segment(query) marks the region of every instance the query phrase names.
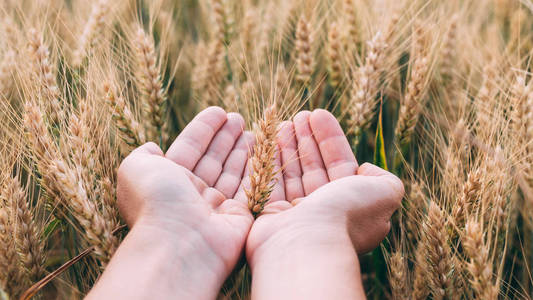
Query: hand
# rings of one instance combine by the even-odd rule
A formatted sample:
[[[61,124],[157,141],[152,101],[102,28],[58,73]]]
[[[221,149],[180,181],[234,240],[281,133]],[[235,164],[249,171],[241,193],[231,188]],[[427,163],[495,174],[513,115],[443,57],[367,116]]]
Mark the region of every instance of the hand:
[[[389,231],[391,215],[399,205],[404,193],[401,181],[394,175],[370,164],[365,164],[359,167],[343,132],[334,116],[324,110],[299,112],[292,122],[283,122],[279,134],[280,155],[277,162],[279,168],[283,165],[283,173],[278,176],[276,185],[262,215],[257,218],[248,236],[246,251],[253,273],[253,295],[262,295],[265,299],[276,297],[274,287],[268,287],[268,282],[281,281],[280,274],[291,272],[289,283],[277,287],[278,291],[285,288],[293,289],[299,279],[310,288],[299,289],[294,295],[304,298],[302,293],[307,292],[309,296],[319,298],[328,296],[332,299],[357,296],[352,288],[359,270],[347,269],[347,265],[357,266],[356,252],[363,253],[376,247]],[[336,289],[328,289],[320,279],[333,280],[344,272],[337,280]],[[246,179],[236,199],[242,198],[242,189],[248,185]],[[303,266],[306,274],[296,271]],[[331,274],[327,274],[327,269],[333,267]],[[320,278],[313,278],[314,271]]]
[[[190,299],[215,298],[223,282],[233,269],[241,253],[253,219],[246,205],[232,199],[240,183],[253,139],[251,132],[243,132],[244,121],[239,114],[225,112],[218,107],[211,107],[198,114],[182,132],[165,155],[154,143],[145,144],[132,152],[119,167],[117,192],[119,211],[132,230],[117,252],[103,278],[115,275],[123,277],[131,275],[123,269],[145,267],[145,272],[154,274],[155,286],[145,287],[152,297],[156,290],[162,298],[183,296]],[[128,292],[134,297],[142,297],[142,287],[150,282],[150,276],[145,273],[142,280],[133,279],[138,285],[131,283],[127,289],[121,291],[121,297],[128,297],[124,293]],[[161,289],[161,282],[169,282]],[[132,261],[129,266],[125,263],[128,259]],[[102,293],[109,298],[110,293]],[[152,260],[149,264],[144,260]]]

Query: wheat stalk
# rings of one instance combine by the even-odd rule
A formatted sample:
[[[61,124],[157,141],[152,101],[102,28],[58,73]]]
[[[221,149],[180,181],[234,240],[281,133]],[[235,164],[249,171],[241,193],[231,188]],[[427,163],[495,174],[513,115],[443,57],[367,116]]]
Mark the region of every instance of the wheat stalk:
[[[432,201],[429,206],[427,217],[423,224],[423,229],[424,234],[422,239],[419,243],[425,248],[424,255],[427,259],[427,276],[431,290],[434,299],[452,299],[453,279],[452,275],[453,265],[451,249],[448,243],[449,240],[444,213],[436,203]]]
[[[474,207],[479,201],[482,184],[481,173],[479,169],[472,169],[469,173],[465,182],[461,193],[454,205],[453,204],[451,218],[456,228],[461,228],[464,226],[466,218],[471,214]]]
[[[60,102],[60,92],[57,83],[55,71],[50,56],[49,48],[44,43],[42,34],[33,28],[29,30],[29,50],[33,65],[33,75],[40,92],[39,98],[41,96],[47,111],[53,123],[58,123],[63,117],[63,111]]]
[[[415,262],[413,278],[413,285],[411,295],[412,299],[419,300],[423,300],[428,298],[430,292],[428,282],[431,278],[432,274],[429,273],[429,268],[427,258],[427,254],[428,256],[426,245],[422,243],[422,239],[418,244],[414,255],[415,257]]]
[[[164,120],[163,105],[167,98],[166,91],[163,87],[160,71],[160,66],[158,66],[158,59],[155,51],[155,47],[153,39],[145,33],[146,32],[141,27],[137,31],[137,36],[134,44],[136,57],[138,65],[137,74],[138,83],[142,92],[144,105],[146,113],[154,132],[151,133],[151,140],[160,135]]]
[[[476,118],[479,128],[485,129],[480,131],[480,138],[484,141],[488,139],[487,133],[490,133],[489,128],[491,128],[492,121],[492,116],[491,109],[493,106],[493,101],[496,97],[497,92],[497,87],[495,82],[496,78],[496,70],[493,64],[486,65],[483,70],[482,83],[477,95],[477,100],[474,102],[476,107]]]
[[[409,142],[413,131],[417,123],[421,109],[424,95],[428,80],[429,62],[429,57],[420,50],[424,48],[424,41],[420,36],[421,29],[417,28],[415,36],[415,40],[412,53],[412,67],[406,93],[401,104],[398,121],[396,126],[395,137],[400,144],[405,144]]]
[[[353,143],[355,148],[359,143],[362,133],[368,126],[372,120],[375,114],[375,107],[377,103],[376,97],[378,92],[381,69],[380,63],[382,58],[381,56],[385,48],[381,33],[378,32],[368,43],[368,51],[365,60],[365,64],[358,69],[353,76],[354,80],[351,92],[349,118],[348,122],[349,126],[348,133],[354,135]]]
[[[44,264],[46,260],[44,248],[44,242],[41,238],[42,234],[42,230],[40,230],[38,225],[35,221],[35,217],[28,204],[26,192],[22,187],[18,179],[10,177],[8,177],[4,191],[6,199],[12,203],[11,207],[14,212],[15,242],[18,253],[23,266],[29,278],[32,282],[36,282],[45,276]]]
[[[73,53],[73,58],[72,62],[75,67],[80,67],[92,48],[93,49],[97,44],[101,40],[97,39],[101,36],[106,23],[106,18],[110,10],[109,0],[96,0],[93,4],[91,13],[87,22],[84,27],[81,35],[78,40],[77,48]]]
[[[395,251],[389,258],[390,273],[389,277],[393,298],[393,299],[397,300],[404,299],[409,299],[407,288],[407,282],[406,278],[407,274],[407,269],[406,260],[404,254],[400,251]]]
[[[408,206],[406,209],[406,217],[405,219],[406,225],[407,241],[416,241],[419,237],[420,226],[419,225],[419,216],[423,211],[426,205],[426,197],[423,190],[423,185],[419,182],[414,182],[410,184],[410,189],[409,193],[407,197],[408,201]]]
[[[10,93],[13,87],[14,82],[13,77],[13,73],[15,69],[16,53],[14,50],[9,50],[4,54],[0,64],[0,96],[7,97]]]
[[[18,265],[19,261],[19,257],[16,251],[14,237],[15,230],[14,227],[14,221],[10,212],[7,201],[11,201],[4,198],[6,190],[4,186],[2,193],[2,198],[0,198],[0,271],[0,288],[6,291],[10,295],[15,297],[21,293],[25,284],[24,279],[24,275]]]
[[[470,284],[472,288],[480,299],[485,299],[489,300],[494,299],[498,299],[498,284],[493,282],[492,269],[492,262],[490,261],[488,245],[484,243],[483,229],[479,223],[474,219],[469,219],[465,226],[463,241],[464,248],[469,260],[467,268],[471,276]]]
[[[106,102],[110,107],[113,113],[113,119],[117,127],[121,133],[122,140],[128,145],[134,148],[142,145],[145,141],[145,135],[143,129],[135,119],[133,114],[126,103],[125,99],[121,97],[117,97],[109,84],[104,84],[104,91],[106,94]]]
[[[25,108],[25,127],[28,133],[29,140],[35,153],[43,156],[39,158],[40,164],[39,169],[41,174],[45,177],[44,184],[52,194],[57,195],[63,205],[71,211],[84,230],[83,234],[89,243],[95,247],[95,255],[100,258],[101,262],[105,265],[109,260],[118,245],[118,240],[112,233],[115,228],[111,228],[112,223],[108,222],[102,216],[96,205],[89,200],[86,189],[84,188],[79,174],[64,161],[55,148],[47,131],[42,115],[42,113],[36,105],[28,102]]]
[[[296,56],[295,61],[297,72],[295,79],[301,86],[306,87],[310,82],[313,71],[314,65],[314,60],[312,50],[313,39],[311,31],[311,24],[303,14],[299,19],[296,30],[295,51]]]
[[[342,81],[342,64],[340,60],[341,43],[339,33],[339,27],[337,23],[333,22],[330,26],[328,34],[327,55],[328,53],[328,65],[329,77],[330,83],[333,88],[337,88]]]
[[[276,173],[274,161],[278,150],[277,147],[276,137],[278,130],[278,119],[276,106],[273,106],[266,109],[264,113],[264,117],[258,122],[258,126],[256,132],[256,142],[254,146],[254,152],[250,162],[251,169],[250,180],[250,189],[245,190],[248,200],[248,206],[252,213],[256,216],[261,213],[265,205],[269,199],[275,183],[274,178]]]
[[[358,19],[353,0],[344,0],[342,3],[344,22],[343,27],[345,30],[344,49],[350,53],[354,48],[355,50],[358,42],[359,42],[359,38]]]
[[[459,18],[459,14],[453,14],[448,31],[445,37],[444,43],[441,53],[442,60],[441,65],[441,74],[444,80],[448,82],[452,81],[453,77],[453,71],[454,63],[457,54],[456,50],[457,46],[457,23]]]

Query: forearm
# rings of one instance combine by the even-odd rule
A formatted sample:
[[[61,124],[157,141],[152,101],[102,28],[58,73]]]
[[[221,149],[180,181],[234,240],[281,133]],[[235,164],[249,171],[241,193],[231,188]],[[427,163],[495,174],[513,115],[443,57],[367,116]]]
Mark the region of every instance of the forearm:
[[[271,299],[365,299],[358,259],[356,253],[347,237],[328,237],[323,239],[314,237],[312,241],[299,240],[295,238],[292,242],[283,242],[284,248],[273,250],[274,245],[266,245],[269,249],[260,249],[252,263],[252,300]]]
[[[147,226],[134,226],[113,257],[102,276],[86,299],[207,299],[215,299],[226,275],[219,272],[223,267],[202,239],[193,232],[183,232],[178,240],[174,235],[166,234],[164,230]]]

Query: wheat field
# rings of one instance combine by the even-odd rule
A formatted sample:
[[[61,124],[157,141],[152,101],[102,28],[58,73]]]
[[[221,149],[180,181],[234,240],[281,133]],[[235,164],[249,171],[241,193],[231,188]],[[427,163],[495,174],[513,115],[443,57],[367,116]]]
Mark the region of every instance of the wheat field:
[[[165,150],[196,113],[211,104],[242,113],[265,153],[251,157],[260,161],[252,171],[255,184],[247,194],[252,212],[259,213],[269,195],[269,168],[275,155],[276,124],[304,109],[326,108],[338,118],[360,163],[371,162],[388,169],[401,178],[407,190],[401,209],[393,216],[391,232],[379,248],[360,257],[364,285],[369,299],[532,299],[533,293],[533,83],[530,68],[533,57],[533,2],[529,0],[176,0],[1,0],[0,11],[0,299],[81,299],[91,288],[128,231],[115,206],[116,171],[122,159],[135,147],[152,140]],[[219,299],[249,299],[249,277],[245,266],[227,281],[220,293]]]

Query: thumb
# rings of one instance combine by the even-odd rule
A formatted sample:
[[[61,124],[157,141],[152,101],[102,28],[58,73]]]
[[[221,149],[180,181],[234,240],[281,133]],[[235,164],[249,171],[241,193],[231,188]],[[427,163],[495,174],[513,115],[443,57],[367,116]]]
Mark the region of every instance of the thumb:
[[[369,163],[365,163],[361,165],[357,171],[357,175],[368,176],[385,176],[390,175],[395,176],[395,175],[375,165]]]
[[[381,177],[378,179],[386,180],[389,184],[391,188],[395,191],[397,195],[401,195],[400,198],[405,194],[404,186],[402,182],[396,175],[370,163],[365,163],[361,165],[357,171],[357,175],[362,176],[377,177]]]
[[[160,147],[156,144],[152,142],[148,142],[140,146],[132,151],[131,154],[148,154],[160,156],[164,156],[164,154]]]

